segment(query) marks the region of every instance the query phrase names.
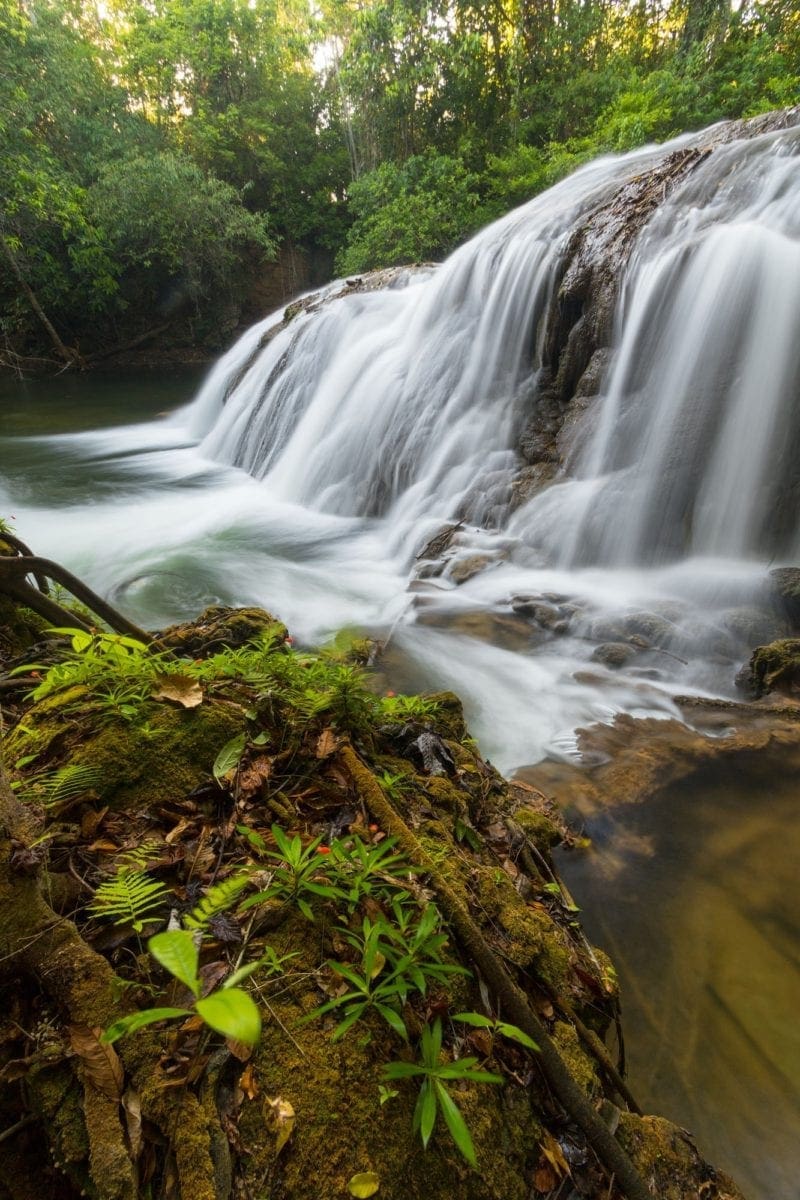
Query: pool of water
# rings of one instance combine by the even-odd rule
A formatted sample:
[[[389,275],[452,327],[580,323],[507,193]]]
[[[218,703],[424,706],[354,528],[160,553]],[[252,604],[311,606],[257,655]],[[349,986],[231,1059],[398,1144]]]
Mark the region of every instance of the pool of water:
[[[649,802],[583,815],[593,848],[586,854],[561,853],[559,867],[582,912],[587,935],[610,953],[620,975],[626,1048],[631,1088],[644,1109],[661,1113],[692,1132],[709,1160],[732,1173],[749,1200],[796,1200],[800,1195],[800,865],[800,763],[759,757],[747,768],[716,764],[671,787]]]

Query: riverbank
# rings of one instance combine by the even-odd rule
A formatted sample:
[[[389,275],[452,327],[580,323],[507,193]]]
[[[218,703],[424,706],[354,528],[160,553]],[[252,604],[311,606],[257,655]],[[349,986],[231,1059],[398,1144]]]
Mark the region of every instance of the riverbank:
[[[284,626],[261,611],[216,610],[165,632],[150,650],[99,635],[43,645],[38,621],[16,622],[17,645],[4,645],[5,667],[31,658],[18,639],[35,641],[35,695],[7,689],[4,758],[15,792],[4,800],[5,837],[3,986],[10,1004],[3,1034],[4,1127],[15,1131],[4,1148],[14,1169],[0,1185],[12,1200],[41,1194],[134,1197],[160,1186],[187,1200],[253,1193],[254,1187],[291,1200],[358,1195],[448,1197],[513,1197],[554,1195],[566,1178],[588,1198],[618,1195],[587,1110],[633,1161],[633,1178],[663,1200],[740,1195],[705,1164],[684,1132],[657,1118],[637,1116],[599,1039],[616,1018],[614,969],[586,940],[553,867],[551,848],[569,835],[554,808],[536,788],[504,780],[478,755],[454,696],[403,697],[371,691],[368,643],[341,642],[322,655],[296,653]],[[87,1032],[153,1003],[190,1006],[191,995],[160,972],[142,945],[171,910],[175,922],[200,921],[202,994],[219,995],[236,966],[259,962],[251,978],[264,1027],[254,1048],[221,1037],[191,1013],[121,1039],[114,1054]],[[427,1033],[440,1027],[444,1050],[427,1067],[442,1068],[438,1129],[424,1152],[413,1119],[420,1079],[393,1079],[386,1064],[399,1061],[409,1076]],[[53,972],[54,936],[39,929],[36,954],[30,953],[30,922],[44,907],[80,948],[79,974]],[[531,1051],[499,995],[491,961],[521,990],[541,1047]],[[459,923],[461,909],[491,955],[480,967]],[[463,1115],[478,1166],[471,1164],[450,1100]],[[471,1077],[467,1059],[499,1077],[495,1084]],[[136,910],[133,880],[152,900]],[[551,1050],[571,1085],[553,1077]]]

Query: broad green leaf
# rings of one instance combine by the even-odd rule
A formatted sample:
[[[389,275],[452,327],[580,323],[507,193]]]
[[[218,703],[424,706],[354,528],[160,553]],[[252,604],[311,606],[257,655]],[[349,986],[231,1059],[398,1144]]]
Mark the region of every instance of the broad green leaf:
[[[211,1028],[227,1037],[251,1046],[259,1041],[261,1030],[261,1017],[257,1006],[248,993],[238,988],[230,988],[214,992],[204,999],[198,1000],[195,1006],[197,1012]]]
[[[173,975],[188,987],[196,997],[200,996],[200,982],[198,978],[198,953],[193,934],[183,930],[174,930],[156,934],[148,940],[148,948],[153,957]]]
[[[384,1078],[393,1080],[411,1077],[425,1073],[425,1068],[412,1063],[400,1062],[399,1061],[386,1064],[383,1069]]]
[[[477,1160],[471,1136],[461,1113],[457,1106],[442,1083],[437,1080],[434,1082],[439,1102],[446,1124],[457,1147],[464,1157],[473,1167],[477,1167]]]
[[[228,741],[217,754],[212,769],[215,779],[220,783],[228,773],[237,766],[244,750],[246,742],[246,733],[241,733]]]
[[[148,1025],[167,1019],[192,1015],[190,1010],[179,1008],[165,1007],[143,1010],[120,1019],[108,1027],[100,1038],[101,1042],[109,1044],[128,1034],[132,1033]]]

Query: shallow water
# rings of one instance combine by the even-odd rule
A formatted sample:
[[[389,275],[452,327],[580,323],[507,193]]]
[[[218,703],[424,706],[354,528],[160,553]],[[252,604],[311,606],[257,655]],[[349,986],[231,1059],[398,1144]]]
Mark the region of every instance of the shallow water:
[[[639,1103],[689,1129],[712,1162],[733,1174],[748,1200],[797,1200],[800,1192],[800,915],[797,866],[800,861],[800,762],[758,757],[749,765],[709,767],[642,806],[628,806],[587,816],[585,825],[593,846],[588,854],[560,853],[558,865],[578,905],[588,935],[611,955],[620,975],[629,1081]]]

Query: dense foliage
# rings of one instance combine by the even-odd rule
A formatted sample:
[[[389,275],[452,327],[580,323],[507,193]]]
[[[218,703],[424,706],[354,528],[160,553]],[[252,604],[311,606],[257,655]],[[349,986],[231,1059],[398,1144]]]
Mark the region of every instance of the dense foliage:
[[[281,244],[343,271],[440,256],[485,221],[534,194],[598,151],[621,151],[726,117],[751,115],[800,100],[800,13],[794,0],[542,0],[367,0],[359,5],[333,0],[310,7],[301,0],[116,0],[96,6],[83,0],[0,0],[0,330],[6,354],[90,352],[166,325],[177,339],[221,341],[229,337],[252,285]]]

